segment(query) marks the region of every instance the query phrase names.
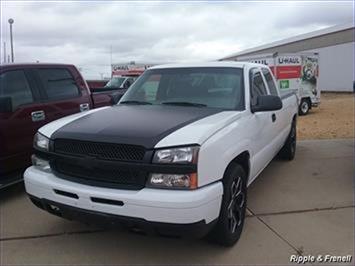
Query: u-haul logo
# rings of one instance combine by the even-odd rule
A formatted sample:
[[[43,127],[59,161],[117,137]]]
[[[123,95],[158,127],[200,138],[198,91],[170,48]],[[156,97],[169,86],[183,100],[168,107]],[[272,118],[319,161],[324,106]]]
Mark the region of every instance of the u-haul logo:
[[[251,60],[252,63],[254,63],[268,65],[268,63],[266,59],[261,59],[259,60]]]
[[[278,65],[301,65],[301,57],[299,56],[279,56],[277,59]]]
[[[266,65],[272,66],[274,63],[273,64],[273,59],[271,58],[265,58],[263,59],[255,59],[249,60],[249,62],[254,63]]]

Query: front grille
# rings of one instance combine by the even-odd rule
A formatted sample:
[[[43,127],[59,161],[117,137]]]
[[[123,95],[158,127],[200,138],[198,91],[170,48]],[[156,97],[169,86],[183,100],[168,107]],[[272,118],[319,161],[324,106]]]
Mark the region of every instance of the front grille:
[[[145,153],[145,148],[141,146],[134,145],[102,143],[94,142],[82,141],[59,139],[54,141],[54,149],[55,153],[77,156],[93,156],[100,159],[110,160],[129,161],[142,161],[144,157]]]
[[[146,182],[147,172],[141,171],[136,165],[137,162],[143,162],[145,152],[145,148],[141,146],[121,144],[114,144],[82,141],[59,139],[54,141],[54,154],[58,154],[51,162],[51,167],[60,177],[77,182],[97,186],[133,189],[140,189],[144,187]],[[122,162],[132,162],[132,165],[126,163],[122,166]]]
[[[57,158],[51,165],[54,171],[60,174],[59,176],[76,182],[94,185],[96,186],[113,187],[119,187],[133,189],[140,189],[145,186],[146,178],[147,173],[131,168],[123,168],[118,166],[106,165],[103,163],[96,164],[93,166],[85,167],[85,165],[78,164],[74,161],[63,159]]]

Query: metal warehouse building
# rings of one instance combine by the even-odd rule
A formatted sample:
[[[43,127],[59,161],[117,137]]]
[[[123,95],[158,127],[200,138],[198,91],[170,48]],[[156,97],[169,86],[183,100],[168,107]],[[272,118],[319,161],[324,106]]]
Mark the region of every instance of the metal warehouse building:
[[[262,54],[279,53],[289,53],[308,52],[319,53],[319,86],[322,91],[353,91],[354,75],[354,23],[344,24],[300,35],[279,41],[249,49],[235,54],[230,55],[219,60],[238,60],[238,57]]]

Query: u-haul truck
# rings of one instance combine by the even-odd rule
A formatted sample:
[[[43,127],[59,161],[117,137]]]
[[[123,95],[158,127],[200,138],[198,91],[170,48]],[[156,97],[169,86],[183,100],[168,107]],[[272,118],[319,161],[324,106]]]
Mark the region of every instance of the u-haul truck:
[[[273,73],[277,81],[281,93],[285,93],[293,90],[297,93],[299,100],[299,115],[305,115],[313,107],[317,107],[320,103],[320,90],[318,86],[319,67],[318,62],[319,58],[317,53],[304,53],[282,54],[274,53],[276,54],[269,54],[250,56],[244,56],[238,57],[238,61],[246,61],[265,64],[269,66]]]

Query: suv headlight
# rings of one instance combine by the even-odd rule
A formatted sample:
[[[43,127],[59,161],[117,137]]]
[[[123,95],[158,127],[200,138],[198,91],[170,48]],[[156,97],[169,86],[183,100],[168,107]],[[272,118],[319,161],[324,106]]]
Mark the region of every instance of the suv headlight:
[[[34,137],[34,147],[40,150],[47,151],[49,150],[49,138],[46,137],[38,132],[37,132]]]
[[[148,180],[147,185],[148,187],[157,188],[182,189],[196,189],[198,185],[198,180],[196,172],[192,173],[181,174],[169,173],[170,174],[156,172],[158,173],[151,173]],[[160,149],[155,151],[152,162],[159,164],[171,164],[192,165],[196,165],[198,160],[199,146],[189,146],[185,147],[180,147],[164,149]]]
[[[148,187],[157,188],[179,189],[196,189],[198,185],[197,182],[197,175],[196,173],[184,174],[168,174],[156,173],[152,173],[149,177],[147,185]]]
[[[153,163],[169,163],[186,164],[197,163],[198,156],[199,146],[192,146],[188,147],[183,147],[166,149],[162,149],[155,151],[153,158]]]

